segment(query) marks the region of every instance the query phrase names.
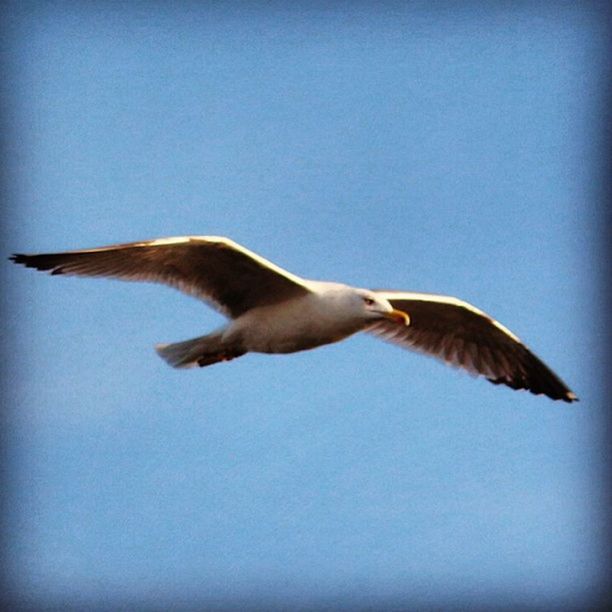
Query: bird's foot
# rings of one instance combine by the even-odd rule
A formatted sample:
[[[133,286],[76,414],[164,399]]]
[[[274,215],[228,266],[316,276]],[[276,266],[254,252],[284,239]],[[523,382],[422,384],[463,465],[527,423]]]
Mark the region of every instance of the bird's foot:
[[[244,354],[244,352],[233,352],[221,351],[223,352],[212,353],[208,353],[201,356],[197,359],[197,365],[200,367],[205,367],[217,363],[221,362],[230,361]]]

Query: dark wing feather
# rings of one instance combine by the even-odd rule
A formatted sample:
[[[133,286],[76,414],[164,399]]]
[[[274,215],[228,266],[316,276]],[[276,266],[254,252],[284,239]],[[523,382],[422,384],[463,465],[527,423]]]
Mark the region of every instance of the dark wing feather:
[[[55,274],[110,277],[130,281],[147,281],[165,284],[206,301],[228,316],[235,318],[253,307],[277,303],[305,294],[310,291],[304,281],[226,238],[202,236],[169,238],[59,253],[31,255],[15,254],[11,258],[14,262]]]
[[[410,318],[410,326],[405,326],[386,320],[374,324],[368,331],[394,343],[437,357],[452,365],[463,368],[475,374],[482,375],[495,384],[504,384],[514,389],[526,389],[535,394],[544,394],[551,398],[572,402],[578,399],[559,377],[553,372],[509,330],[486,314],[466,302],[446,296],[418,293],[380,291],[376,292],[388,300],[394,308],[406,312]]]

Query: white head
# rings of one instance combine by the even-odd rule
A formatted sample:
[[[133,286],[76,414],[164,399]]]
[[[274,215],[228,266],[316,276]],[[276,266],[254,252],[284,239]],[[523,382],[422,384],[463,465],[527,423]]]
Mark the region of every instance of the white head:
[[[356,288],[344,284],[318,281],[308,281],[309,285],[314,291],[313,297],[318,306],[317,317],[322,318],[331,318],[336,321],[345,321],[348,325],[356,330],[368,325],[384,319],[390,320],[402,325],[409,325],[410,319],[407,313],[394,309],[389,301],[374,291]]]
[[[361,310],[367,322],[383,319],[389,319],[404,325],[409,325],[410,321],[409,315],[402,311],[394,309],[389,301],[373,291],[362,289],[355,289],[355,302],[359,300]]]

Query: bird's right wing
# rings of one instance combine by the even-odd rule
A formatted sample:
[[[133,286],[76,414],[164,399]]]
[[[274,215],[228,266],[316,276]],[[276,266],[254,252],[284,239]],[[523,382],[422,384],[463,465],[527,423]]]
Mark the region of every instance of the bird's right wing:
[[[227,238],[211,236],[176,237],[58,253],[29,255],[15,254],[10,258],[19,264],[56,274],[115,278],[130,281],[146,281],[162,283],[204,300],[225,314],[234,318],[254,307],[278,303],[311,292],[304,280],[284,270]]]
[[[389,301],[394,308],[406,312],[410,318],[409,326],[399,325],[387,320],[375,323],[367,330],[383,339],[430,355],[475,374],[482,375],[495,384],[504,384],[514,389],[526,389],[535,394],[544,394],[552,398],[572,402],[578,399],[562,380],[522,343],[520,339],[504,326],[482,311],[468,303],[452,297],[432,294],[391,291],[377,291],[377,293]]]

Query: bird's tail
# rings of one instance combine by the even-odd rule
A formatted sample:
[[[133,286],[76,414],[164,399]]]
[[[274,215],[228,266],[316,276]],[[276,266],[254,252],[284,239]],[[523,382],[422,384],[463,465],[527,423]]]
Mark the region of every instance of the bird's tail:
[[[180,342],[169,344],[159,344],[155,348],[160,357],[173,367],[178,368],[187,368],[199,366],[201,367],[222,361],[226,361],[243,354],[243,352],[229,351],[224,345],[222,339],[222,332],[216,332],[208,335]]]

